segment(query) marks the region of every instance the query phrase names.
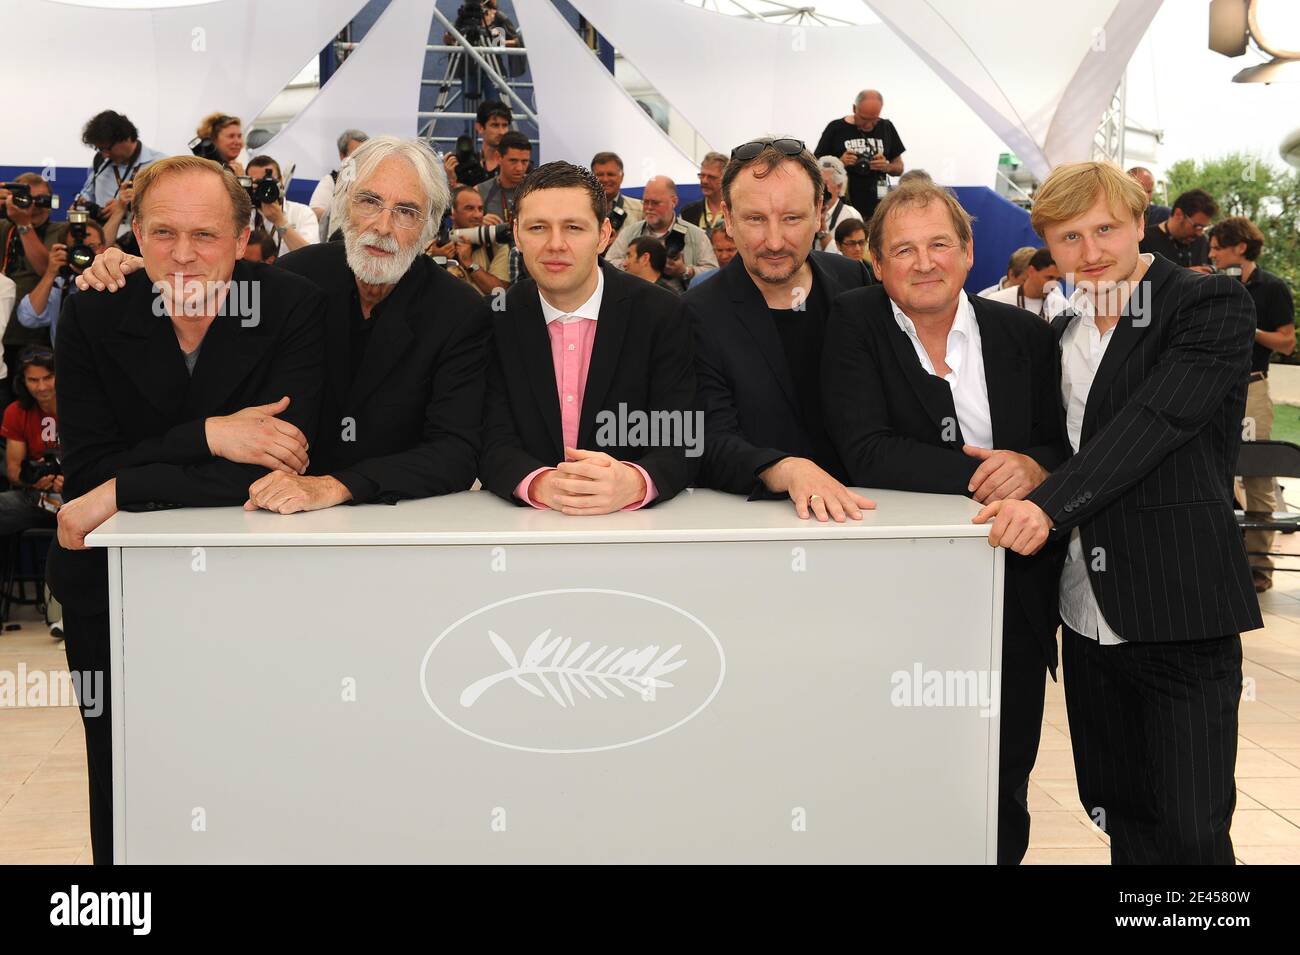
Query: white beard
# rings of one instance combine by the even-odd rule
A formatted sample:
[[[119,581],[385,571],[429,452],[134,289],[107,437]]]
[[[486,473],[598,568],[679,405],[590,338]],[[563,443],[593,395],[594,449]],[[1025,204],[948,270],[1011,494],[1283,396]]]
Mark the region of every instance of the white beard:
[[[357,234],[348,222],[343,229],[347,263],[359,280],[370,285],[396,285],[409,269],[420,251],[418,241],[404,250],[392,236],[384,236],[368,231]],[[374,258],[365,250],[368,246],[395,253],[392,258]]]

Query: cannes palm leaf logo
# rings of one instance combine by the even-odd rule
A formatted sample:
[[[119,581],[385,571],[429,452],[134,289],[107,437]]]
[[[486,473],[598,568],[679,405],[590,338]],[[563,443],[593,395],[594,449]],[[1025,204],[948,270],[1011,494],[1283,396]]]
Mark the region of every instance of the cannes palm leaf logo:
[[[661,678],[684,665],[687,659],[671,660],[682,647],[679,643],[661,653],[658,644],[638,649],[618,648],[611,650],[606,644],[591,652],[591,641],[586,641],[574,647],[570,638],[551,637],[552,629],[547,629],[535,638],[520,660],[507,642],[494,631],[488,630],[489,640],[507,665],[506,669],[475,681],[461,692],[460,704],[470,708],[491,686],[511,680],[539,698],[548,695],[563,708],[576,704],[575,691],[586,699],[624,697],[624,689],[644,698],[657,689],[674,687]]]

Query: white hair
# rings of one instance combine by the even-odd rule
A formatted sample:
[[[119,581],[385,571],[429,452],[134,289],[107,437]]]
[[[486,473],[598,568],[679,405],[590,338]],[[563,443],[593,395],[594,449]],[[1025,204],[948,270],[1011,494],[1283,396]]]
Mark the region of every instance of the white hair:
[[[839,189],[843,190],[847,187],[848,181],[846,169],[843,163],[838,157],[829,155],[818,158],[818,164],[820,168],[830,171],[832,180]]]
[[[409,163],[416,173],[424,193],[424,212],[427,216],[418,247],[425,248],[436,234],[450,203],[450,189],[444,167],[435,152],[420,139],[406,139],[390,135],[380,135],[367,140],[342,164],[331,209],[331,223],[342,223],[349,220],[352,195],[358,186],[369,178],[383,161],[391,157],[400,157]]]

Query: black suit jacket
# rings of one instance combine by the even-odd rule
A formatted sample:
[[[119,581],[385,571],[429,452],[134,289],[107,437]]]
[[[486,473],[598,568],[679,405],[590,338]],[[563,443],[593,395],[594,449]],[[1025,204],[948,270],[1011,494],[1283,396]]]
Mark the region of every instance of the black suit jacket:
[[[676,308],[678,296],[601,262],[605,283],[581,411],[578,444],[581,449],[604,451],[616,459],[639,463],[655,482],[658,503],[672,498],[692,481],[698,457],[689,457],[685,446],[623,446],[616,443],[598,444],[598,415],[655,411],[678,412],[684,428],[694,406],[695,384],[689,330]],[[523,506],[513,493],[519,482],[536,468],[553,467],[564,458],[561,419],[551,348],[537,286],[532,279],[514,284],[507,294],[505,310],[491,313],[493,338],[485,405],[484,448],[479,471],[484,487],[506,499]]]
[[[716,277],[691,288],[682,298],[680,307],[694,331],[698,400],[705,413],[705,448],[700,476],[700,485],[759,498],[770,496],[757,474],[786,456],[815,458],[783,347],[766,303],[738,255]],[[839,255],[814,251],[808,260],[829,304],[842,292],[868,285],[874,281],[864,263]],[[840,459],[815,461],[818,465],[842,482],[847,475]]]
[[[119,293],[83,292],[67,300],[58,325],[58,405],[66,499],[76,498],[115,477],[119,510],[240,505],[247,500],[249,486],[267,472],[264,466],[238,464],[209,455],[204,419],[291,397],[283,416],[313,441],[323,384],[322,295],[312,284],[275,266],[237,262],[232,278],[238,282],[259,282],[256,322],[246,325],[238,315],[215,318],[204,337],[192,378],[188,372],[169,317],[154,314],[152,282],[143,271],[130,275]],[[68,552],[54,542],[47,571],[52,590],[64,605],[83,614],[107,609],[107,574],[104,548]]]
[[[1157,254],[1144,279],[1141,300],[1135,296],[1116,325],[1089,392],[1077,453],[1029,496],[1054,521],[1053,538],[1066,538],[1079,527],[1094,593],[1108,624],[1127,642],[1158,642],[1214,638],[1262,627],[1262,620],[1232,502],[1233,475],[1239,449],[1255,323],[1253,303],[1241,282],[1226,276],[1206,276],[1178,267]],[[1059,339],[1075,316],[1066,312],[1052,323]]]
[[[350,375],[350,327],[357,300],[356,278],[347,264],[343,242],[310,245],[280,258],[277,264],[309,279],[326,293],[325,348],[328,376],[317,442],[310,452],[312,474],[330,474],[350,489],[354,503],[390,502],[467,490],[473,485],[481,442],[482,404],[487,352],[488,325],[483,296],[421,254],[386,299],[377,306],[370,320],[376,322],[355,382]]]
[[[852,485],[969,496],[968,484],[981,461],[964,453],[951,388],[943,379],[924,371],[908,335],[898,326],[883,285],[844,294],[833,305],[823,357],[824,404],[828,427],[845,462]],[[994,447],[1026,454],[1048,471],[1060,466],[1070,453],[1063,424],[1054,339],[1048,324],[1021,308],[980,298],[970,298],[980,333]],[[1004,605],[1004,633],[1026,632],[1036,640],[1049,666],[1055,669],[1059,577],[1065,549],[1058,543],[1030,559],[1009,553],[1006,558],[1007,599]]]

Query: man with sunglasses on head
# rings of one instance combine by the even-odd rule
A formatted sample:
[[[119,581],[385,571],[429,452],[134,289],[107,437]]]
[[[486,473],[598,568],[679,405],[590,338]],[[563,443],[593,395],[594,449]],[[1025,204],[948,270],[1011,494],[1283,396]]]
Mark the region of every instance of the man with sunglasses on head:
[[[680,306],[693,328],[698,396],[705,415],[704,451],[699,484],[756,499],[789,497],[799,517],[829,520],[861,519],[861,510],[875,505],[844,486],[847,475],[823,422],[820,377],[824,332],[831,301],[840,293],[873,283],[863,262],[813,249],[820,224],[824,186],[818,163],[800,140],[762,138],[735,148],[723,173],[721,184],[725,224],[738,252],[717,277],[687,291]]]
[[[310,448],[307,473],[273,470],[252,484],[245,507],[288,513],[320,509],[343,503],[388,503],[470,489],[479,451],[487,346],[487,321],[481,296],[421,253],[436,233],[448,203],[449,188],[440,160],[420,140],[381,136],[369,139],[352,154],[357,174],[344,193],[343,241],[311,245],[276,260],[277,266],[307,277],[326,293],[325,344],[327,379],[316,445]],[[121,274],[138,268],[138,261],[111,250],[96,260],[87,276],[95,289],[121,283]]]

